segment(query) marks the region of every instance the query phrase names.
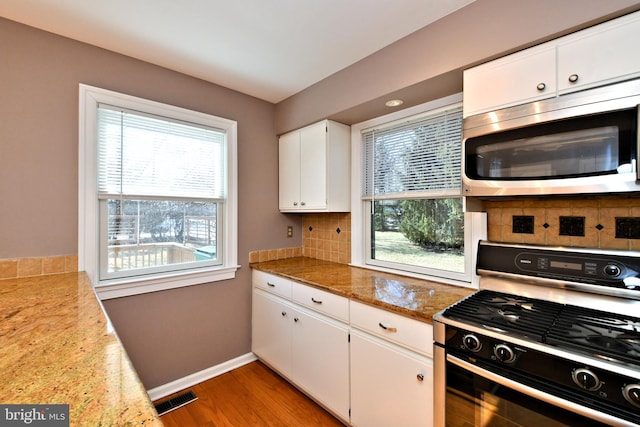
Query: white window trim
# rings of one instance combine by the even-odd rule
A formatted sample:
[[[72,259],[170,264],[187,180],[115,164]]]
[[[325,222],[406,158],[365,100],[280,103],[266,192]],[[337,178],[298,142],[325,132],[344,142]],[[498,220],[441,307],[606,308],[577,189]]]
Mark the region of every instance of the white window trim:
[[[234,278],[238,268],[237,255],[237,122],[190,110],[86,85],[80,83],[79,96],[79,164],[78,269],[87,273],[100,299],[108,299],[212,282]],[[104,103],[197,123],[212,125],[227,130],[227,176],[228,192],[223,211],[224,233],[222,245],[224,249],[222,265],[141,277],[100,281],[98,251],[99,241],[97,183],[97,157],[95,139],[97,126],[96,119],[96,111],[99,103]]]
[[[366,240],[365,232],[368,228],[368,221],[363,220],[363,204],[361,196],[362,174],[362,131],[373,127],[406,119],[457,103],[462,102],[462,94],[460,93],[372,119],[351,126],[351,202],[352,240],[351,265],[363,268],[391,273],[453,285],[478,289],[478,277],[475,273],[475,263],[477,248],[477,241],[486,238],[486,214],[479,212],[465,212],[465,223],[470,224],[473,231],[470,235],[465,228],[465,269],[468,273],[464,279],[456,279],[432,276],[409,271],[396,269],[367,263]],[[453,274],[452,276],[462,277],[462,275]],[[463,203],[467,202],[463,198]]]

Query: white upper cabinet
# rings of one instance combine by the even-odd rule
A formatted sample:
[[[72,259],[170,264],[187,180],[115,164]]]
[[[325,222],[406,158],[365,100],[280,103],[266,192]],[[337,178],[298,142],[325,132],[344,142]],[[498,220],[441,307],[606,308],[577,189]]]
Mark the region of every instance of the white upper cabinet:
[[[572,34],[466,70],[463,77],[463,113],[464,117],[562,95],[576,91],[609,84],[633,78],[640,77],[640,55],[633,54],[635,40],[640,39],[640,11]]]
[[[545,44],[525,51],[516,53],[464,71],[463,78],[463,107],[464,117],[484,112],[552,97],[556,95],[556,48]]]
[[[279,207],[282,212],[348,212],[350,208],[350,127],[327,119],[313,125],[282,135],[279,140]]]
[[[576,34],[566,39],[560,39],[558,46],[558,90],[560,94],[608,84],[640,76],[640,57],[637,53],[637,42],[640,38],[640,14],[636,13]]]

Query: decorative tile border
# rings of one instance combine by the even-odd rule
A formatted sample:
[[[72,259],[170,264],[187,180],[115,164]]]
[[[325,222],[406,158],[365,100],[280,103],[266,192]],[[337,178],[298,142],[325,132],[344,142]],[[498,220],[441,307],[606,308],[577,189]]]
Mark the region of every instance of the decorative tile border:
[[[252,251],[249,254],[249,262],[251,263],[271,261],[274,260],[292,258],[302,256],[303,248],[301,247],[294,247],[290,248],[286,248]]]
[[[75,254],[68,256],[60,256],[33,258],[5,259],[0,259],[0,279],[6,279],[22,277],[56,274],[68,272],[78,272],[78,258]]]

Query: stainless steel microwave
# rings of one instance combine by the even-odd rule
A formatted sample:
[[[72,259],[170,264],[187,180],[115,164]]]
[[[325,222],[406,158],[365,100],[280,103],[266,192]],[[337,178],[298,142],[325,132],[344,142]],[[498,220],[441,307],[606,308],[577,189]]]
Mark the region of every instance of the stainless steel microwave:
[[[639,134],[638,130],[640,95],[640,79],[584,91],[465,118],[463,125],[463,189],[466,196],[497,196],[608,193],[640,191],[638,168]]]

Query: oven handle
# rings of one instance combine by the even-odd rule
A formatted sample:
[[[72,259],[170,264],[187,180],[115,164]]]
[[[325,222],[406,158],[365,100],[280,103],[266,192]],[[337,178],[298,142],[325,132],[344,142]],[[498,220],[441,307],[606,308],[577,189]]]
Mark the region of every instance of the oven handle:
[[[447,354],[446,361],[472,373],[531,397],[585,417],[609,424],[614,423],[618,426],[627,427],[638,427],[638,425],[629,421],[623,420],[587,407],[581,406],[573,402],[558,397],[517,382],[481,368],[477,366],[451,355]]]

